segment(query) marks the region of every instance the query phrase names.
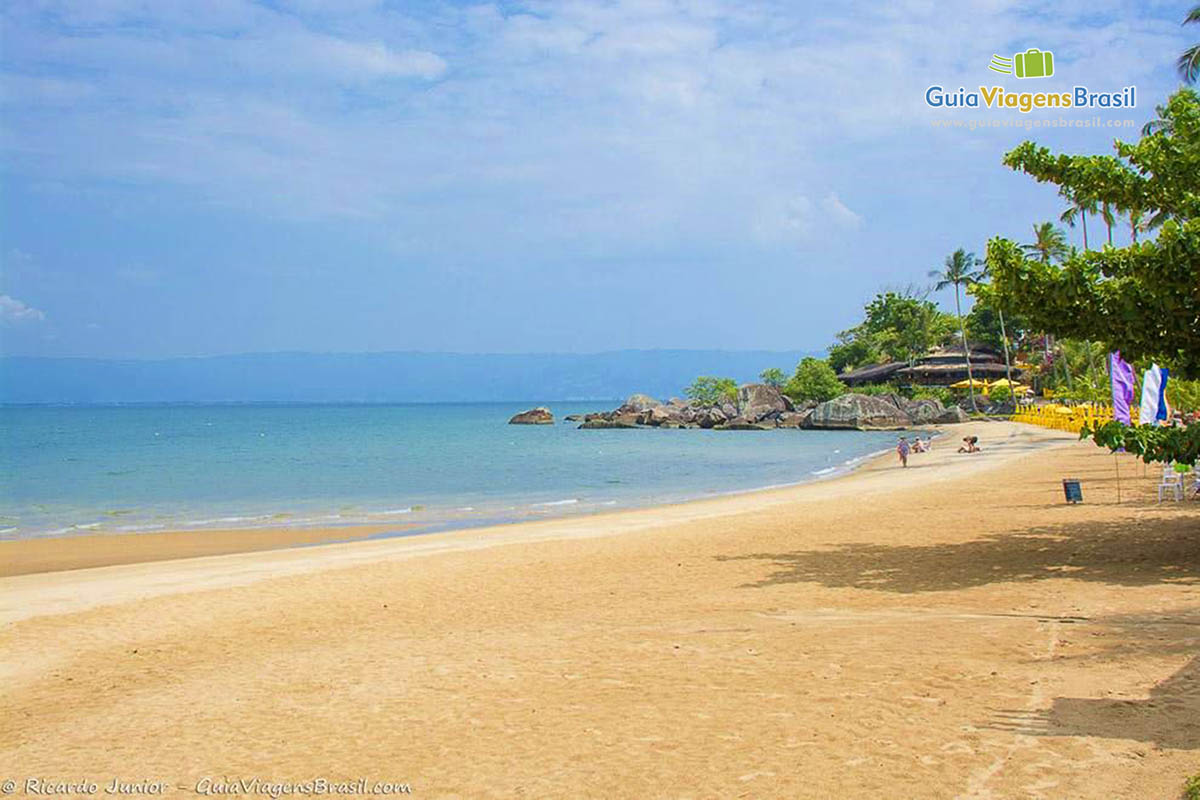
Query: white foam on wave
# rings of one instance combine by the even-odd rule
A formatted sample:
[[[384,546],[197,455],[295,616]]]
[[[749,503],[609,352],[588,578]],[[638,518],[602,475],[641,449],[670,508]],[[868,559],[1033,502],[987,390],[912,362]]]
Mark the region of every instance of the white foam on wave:
[[[191,520],[185,521],[181,524],[187,527],[201,527],[215,525],[268,520],[272,518],[272,515],[255,515],[251,516],[230,516],[215,518]]]
[[[546,507],[570,505],[580,502],[577,498],[573,498],[567,499],[532,504],[536,507]]]

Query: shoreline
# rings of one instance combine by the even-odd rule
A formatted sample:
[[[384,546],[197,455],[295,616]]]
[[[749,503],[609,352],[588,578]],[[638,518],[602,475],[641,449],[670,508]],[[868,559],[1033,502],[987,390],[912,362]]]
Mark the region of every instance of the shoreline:
[[[449,518],[419,522],[350,522],[338,524],[281,524],[240,527],[212,527],[166,528],[149,530],[69,533],[0,540],[0,578],[31,574],[180,559],[373,540],[417,538],[441,534],[592,517],[684,505],[830,482],[847,478],[890,453],[888,448],[853,457],[838,465],[812,472],[801,480],[740,489],[720,490],[664,502],[644,501],[572,513],[566,509],[573,501],[530,503],[527,509],[544,509],[542,517],[496,515],[474,519]],[[928,434],[936,441],[946,440],[944,429],[914,429],[914,434]],[[549,510],[554,507],[564,507],[560,514]]]
[[[1,663],[0,772],[13,776],[152,777],[184,797],[209,775],[244,775],[279,781],[391,779],[429,797],[600,796],[621,776],[621,793],[639,796],[1167,797],[1176,795],[1200,748],[1200,664],[1194,641],[1200,614],[1200,503],[1156,503],[1155,476],[1070,435],[1011,423],[981,423],[984,453],[965,457],[944,446],[902,470],[889,455],[837,480],[671,506],[439,534],[30,574],[0,579],[0,616],[11,658]],[[1065,504],[1060,479],[1068,474],[1082,480],[1084,504]]]
[[[0,622],[32,616],[35,608],[18,589],[38,586],[50,589],[46,599],[56,611],[87,607],[91,602],[126,599],[141,591],[182,591],[189,585],[200,588],[236,585],[269,576],[368,563],[378,559],[403,559],[459,550],[478,550],[518,543],[601,537],[747,513],[784,505],[847,498],[860,500],[922,483],[915,476],[929,470],[931,480],[942,481],[971,474],[1037,451],[1078,441],[1073,434],[1014,423],[985,421],[958,425],[955,430],[978,435],[990,447],[983,453],[966,456],[941,447],[917,460],[911,455],[908,470],[895,466],[891,452],[865,457],[854,469],[827,478],[664,504],[425,533],[407,536],[380,536],[381,530],[361,531],[361,537],[346,536],[351,527],[316,529],[264,529],[176,532],[0,541],[0,588]],[[172,570],[185,581],[173,586],[157,579]],[[310,541],[297,541],[299,535],[311,537]],[[1003,429],[1006,438],[994,437]]]

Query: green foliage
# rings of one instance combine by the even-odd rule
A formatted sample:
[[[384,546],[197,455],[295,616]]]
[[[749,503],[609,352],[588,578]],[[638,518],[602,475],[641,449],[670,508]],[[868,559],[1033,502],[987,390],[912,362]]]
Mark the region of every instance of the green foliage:
[[[945,258],[942,270],[934,270],[929,273],[929,277],[935,279],[935,290],[940,291],[951,286],[955,287],[957,296],[959,288],[969,286],[984,277],[982,271],[976,269],[981,263],[972,252],[967,252],[964,248],[960,248]]]
[[[1188,47],[1177,59],[1176,66],[1181,79],[1187,83],[1195,83],[1200,76],[1200,43]],[[1195,5],[1185,18],[1183,24],[1200,23],[1200,5]],[[1196,800],[1200,800],[1200,776],[1192,778],[1197,781],[1196,789],[1197,795]]]
[[[837,374],[862,366],[878,363],[884,360],[883,351],[874,337],[859,326],[838,334],[838,342],[828,347],[828,362]]]
[[[912,362],[924,355],[932,348],[946,340],[953,330],[952,318],[941,312],[933,302],[920,298],[887,292],[875,297],[865,308],[866,318],[863,324],[865,331],[873,337],[885,354],[893,361]]]
[[[989,390],[989,399],[993,402],[998,403],[1007,402],[1013,399],[1012,391],[1008,388],[1003,386],[999,386]]]
[[[797,366],[794,374],[784,388],[784,393],[797,402],[817,401],[822,403],[846,392],[846,386],[839,381],[836,374],[827,361],[806,356]]]
[[[838,335],[839,342],[829,348],[829,365],[838,373],[857,367],[888,361],[912,362],[946,340],[954,330],[953,317],[941,312],[933,302],[909,293],[889,292],[878,295],[864,307],[865,322]]]
[[[866,384],[855,387],[854,392],[860,394],[872,396],[891,394],[904,394],[896,384],[890,383],[875,383],[873,384]]]
[[[983,263],[972,253],[960,248],[945,258],[943,271],[930,271],[929,276],[936,280],[935,289],[941,290],[952,285],[955,291],[956,316],[964,350],[967,355],[966,363],[968,379],[973,379],[965,322],[961,308],[961,290],[979,282],[986,274],[976,268]],[[973,388],[968,390],[973,410],[978,411]]]
[[[700,406],[710,407],[719,405],[727,402],[736,404],[738,397],[738,387],[735,379],[710,376],[700,376],[689,386],[685,390],[686,396]]]
[[[976,300],[965,321],[969,341],[988,346],[1002,352],[1004,345],[999,305],[989,285],[975,282],[968,291]],[[1030,332],[1028,322],[1024,316],[1012,313],[1005,309],[1003,331],[1007,333],[1010,349],[1018,349]]]
[[[916,400],[925,399],[936,399],[946,406],[954,405],[957,401],[953,391],[946,387],[926,386],[914,390],[912,394],[912,399]]]
[[[1061,337],[1101,341],[1107,350],[1119,349],[1128,360],[1153,359],[1185,378],[1200,377],[1200,254],[1200,96],[1185,88],[1170,97],[1151,133],[1134,143],[1115,142],[1116,156],[1056,156],[1028,141],[1006,155],[1006,165],[1060,187],[1060,192],[1080,201],[1106,204],[1137,219],[1147,219],[1147,227],[1162,226],[1157,239],[1125,247],[1071,254],[1059,265],[1028,259],[1017,244],[999,237],[988,242],[987,259],[995,294],[1002,307],[1026,316],[1031,326]]]
[[[1184,787],[1183,800],[1200,800],[1200,772],[1186,779]],[[1200,13],[1200,6],[1195,10]],[[1196,49],[1200,49],[1199,44]],[[1200,55],[1197,59],[1200,60]]]
[[[1136,143],[1115,142],[1116,156],[1051,154],[1049,150],[1027,140],[1005,156],[1004,163],[1011,168],[1024,172],[1039,181],[1054,183],[1064,193],[1081,202],[1107,204],[1123,213],[1134,210],[1152,220],[1156,217],[1186,220],[1200,216],[1200,146],[1200,100],[1195,91],[1185,88],[1172,95],[1166,105],[1158,108],[1159,117],[1151,127],[1151,132]]]
[[[1035,238],[1034,242],[1022,246],[1023,250],[1044,263],[1063,260],[1069,255],[1070,251],[1065,234],[1049,221],[1033,227]]]
[[[1117,421],[1111,421],[1102,425],[1096,424],[1091,428],[1084,428],[1080,434],[1080,439],[1093,438],[1097,445],[1114,451],[1122,449],[1139,456],[1147,463],[1158,462],[1166,463],[1173,462],[1194,466],[1200,458],[1200,423],[1193,423],[1185,427],[1163,427],[1151,425],[1127,426]]]
[[[788,379],[784,371],[778,368],[773,367],[764,370],[760,373],[759,378],[763,383],[777,388],[781,388],[786,384]]]
[[[1085,402],[1106,404],[1111,402],[1111,384],[1106,365],[1107,351],[1103,344],[1070,339],[1059,339],[1055,343],[1048,362],[1040,351],[1031,356],[1031,362],[1041,365],[1040,383],[1042,387],[1052,389],[1057,398]]]
[[[1157,241],[1126,248],[1084,253],[1069,260],[1061,267],[1024,259],[1009,241],[997,238],[988,243],[989,262],[993,265],[996,289],[1004,303],[1026,316],[1034,326],[1059,336],[1102,341],[1108,350],[1120,350],[1127,359],[1152,359],[1179,372],[1182,377],[1200,377],[1200,280],[1200,219],[1180,226],[1168,221]]]
[[[1200,412],[1200,380],[1181,380],[1172,376],[1169,380],[1167,390],[1168,398],[1174,410],[1185,413],[1190,412]]]

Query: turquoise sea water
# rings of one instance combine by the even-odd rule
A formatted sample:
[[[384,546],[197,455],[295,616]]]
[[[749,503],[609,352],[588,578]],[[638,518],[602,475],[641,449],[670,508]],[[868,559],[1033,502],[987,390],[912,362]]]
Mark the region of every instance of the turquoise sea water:
[[[891,445],[895,434],[804,431],[720,432],[697,430],[578,430],[571,422],[547,426],[509,426],[506,419],[531,403],[439,405],[179,405],[119,407],[2,407],[0,413],[3,476],[0,491],[0,538],[197,528],[386,523],[405,533],[662,503],[818,479]],[[609,407],[614,404],[548,403],[557,417]]]

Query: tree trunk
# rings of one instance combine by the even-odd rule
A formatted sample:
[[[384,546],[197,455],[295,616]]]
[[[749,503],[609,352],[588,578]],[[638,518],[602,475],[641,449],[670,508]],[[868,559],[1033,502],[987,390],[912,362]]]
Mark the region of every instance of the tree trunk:
[[[1011,398],[1015,404],[1016,399],[1013,387],[1011,364],[1008,344],[1005,324],[1002,309],[997,305],[998,316],[1001,328],[1006,370],[1006,377]]]
[[[1089,246],[1087,228],[1086,222],[1087,216],[1086,210],[1081,210],[1083,240],[1085,252],[1089,250]]]
[[[955,283],[956,295],[956,309],[960,324],[964,353],[966,361],[968,380],[968,389],[972,409],[977,414],[979,410],[975,399],[973,383],[973,377],[970,359],[970,353],[965,330],[965,322],[961,312],[961,304],[960,299],[959,284]]]

